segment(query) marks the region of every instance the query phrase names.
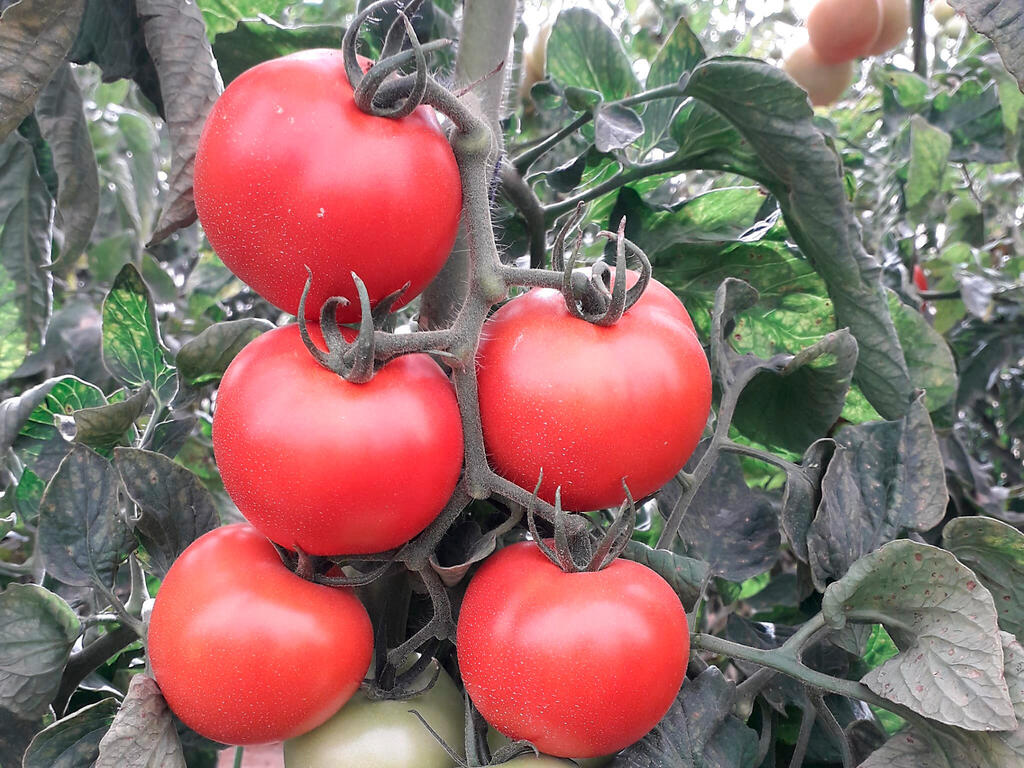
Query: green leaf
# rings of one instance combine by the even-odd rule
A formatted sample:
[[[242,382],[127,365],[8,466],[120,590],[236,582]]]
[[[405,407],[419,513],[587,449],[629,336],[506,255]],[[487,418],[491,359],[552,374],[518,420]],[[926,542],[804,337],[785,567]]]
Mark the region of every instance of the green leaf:
[[[23,768],[91,768],[99,754],[99,743],[113,721],[119,706],[118,699],[107,698],[76,711],[67,717],[53,723],[36,735],[25,754]]]
[[[625,148],[631,144],[644,133],[644,125],[639,115],[630,108],[619,105],[599,105],[595,111],[594,124],[594,140],[597,151],[602,153]]]
[[[827,334],[821,341],[776,365],[768,365],[744,388],[732,423],[749,438],[768,446],[780,447],[793,452],[801,452],[829,432],[840,416],[849,390],[858,353],[857,343],[847,329]]]
[[[651,62],[646,84],[647,90],[678,82],[683,75],[690,72],[706,55],[703,47],[684,17],[680,17]],[[643,115],[645,133],[641,141],[641,149],[645,151],[658,146],[670,136],[673,115],[682,102],[682,96],[675,98],[658,99],[648,103]]]
[[[144,674],[138,674],[132,678],[128,692],[110,728],[100,741],[98,758],[94,768],[123,768],[127,765],[143,768],[187,768],[172,714],[154,679]]]
[[[59,260],[70,267],[87,246],[98,215],[99,201],[99,181],[94,153],[85,116],[82,95],[72,73],[71,65],[65,62],[58,68],[54,77],[42,90],[37,101],[35,112],[42,134],[53,153],[54,166],[59,180],[57,200],[57,224],[65,235]]]
[[[176,384],[175,371],[168,363],[160,336],[152,300],[148,288],[134,265],[126,264],[119,273],[103,304],[102,318],[103,359],[109,371],[122,382],[134,388],[149,384],[160,403],[167,403],[174,394]]]
[[[700,590],[709,573],[709,566],[705,562],[667,550],[651,548],[637,541],[629,541],[621,556],[649,567],[667,581],[678,594],[685,607],[692,609],[700,595]]]
[[[973,29],[992,40],[1007,69],[1017,80],[1020,87],[1024,90],[1024,24],[1019,5],[1015,0],[951,0],[950,5],[965,14]]]
[[[841,629],[850,621],[882,623],[902,653],[863,676],[862,682],[879,695],[934,720],[968,730],[1009,730],[1018,727],[1004,674],[1004,658],[992,596],[969,569],[944,550],[910,541],[893,541],[854,563],[845,577],[827,588],[822,601],[822,612],[829,627]]]
[[[937,525],[944,516],[948,499],[943,461],[937,438],[926,408],[919,398],[903,420],[886,422],[874,422],[843,428],[836,436],[836,450],[822,479],[820,504],[807,536],[810,564],[815,584],[820,591],[832,579],[841,577],[863,556],[910,530],[925,531]]]
[[[73,412],[80,409],[105,405],[106,399],[101,391],[94,385],[71,376],[65,376],[52,381],[46,396],[32,411],[19,432],[14,445],[15,451],[24,464],[30,468],[45,481],[50,479],[63,459],[73,448],[70,426],[73,422]]]
[[[953,162],[972,161],[991,163],[1004,162],[1009,159],[1006,150],[1006,134],[998,92],[998,85],[994,82],[985,84],[975,79],[965,79],[953,92],[939,92],[931,102],[931,110],[927,117],[930,123],[944,130],[952,139],[950,158]]]
[[[276,17],[282,10],[290,5],[290,0],[198,0],[211,40],[216,35],[227,33],[236,28],[236,25],[244,19],[255,19],[261,16]],[[340,47],[340,36],[333,40],[331,47]]]
[[[38,535],[38,550],[50,575],[63,583],[78,586],[97,586],[110,589],[118,566],[134,548],[134,540],[118,501],[119,478],[111,463],[84,445],[78,445],[65,458],[47,487],[41,502]]]
[[[916,389],[925,390],[925,406],[931,414],[951,404],[957,392],[957,381],[956,365],[952,351],[945,340],[929,323],[920,311],[902,302],[893,291],[887,290],[888,304],[905,356],[912,383]]]
[[[0,21],[0,139],[5,139],[32,110],[40,91],[51,79],[72,45],[84,12],[85,0],[22,0],[6,8]]]
[[[243,72],[259,63],[302,50],[317,48],[337,48],[344,34],[344,28],[339,26],[323,25],[284,27],[267,18],[241,21],[228,31],[217,34],[213,41],[213,51],[223,81],[226,85]]]
[[[855,378],[871,402],[887,419],[904,415],[911,400],[911,382],[880,283],[880,264],[863,249],[856,217],[846,195],[839,159],[813,121],[813,114],[802,91],[780,70],[760,61],[727,57],[705,60],[693,70],[685,92],[711,106],[726,118],[756,153],[766,173],[754,178],[767,186],[778,199],[790,232],[802,251],[824,279],[833,301],[838,325],[850,327],[860,349]]]
[[[135,525],[135,530],[148,555],[148,562],[156,573],[163,576],[180,553],[197,538],[219,526],[220,522],[213,497],[194,473],[163,455],[153,452],[129,448],[116,448],[115,453],[115,465],[123,480],[129,495],[138,506],[141,514]]]
[[[922,116],[914,115],[910,122],[910,159],[907,180],[904,190],[906,203],[909,208],[917,208],[930,202],[941,189],[947,166],[952,140],[946,132],[929,124]]]
[[[564,94],[566,103],[569,108],[574,111],[589,111],[602,102],[602,96],[598,91],[586,88],[582,88],[574,86],[567,86],[564,90]]]
[[[12,447],[19,433],[34,410],[43,402],[58,379],[49,379],[16,396],[0,402],[0,452],[5,454],[8,449]]]
[[[44,490],[46,485],[44,481],[29,468],[25,468],[18,482],[14,496],[14,509],[22,520],[31,525],[36,525],[38,521],[38,512]]]
[[[619,37],[593,12],[584,8],[570,8],[560,12],[553,26],[547,45],[547,65],[549,74],[563,87],[574,86],[599,92],[606,101],[614,101],[637,92],[639,85]]]
[[[223,88],[201,12],[195,3],[182,3],[178,0],[136,0],[138,12],[142,19],[146,45],[155,62],[160,81],[161,92],[165,95],[165,113],[170,136],[172,152],[168,195],[149,245],[159,242],[179,229],[190,225],[197,220],[193,192],[193,172],[199,137],[207,115]]]
[[[218,381],[236,355],[249,343],[263,333],[275,327],[270,322],[259,318],[244,318],[211,325],[180,348],[175,359],[181,389],[195,387]]]
[[[62,599],[39,585],[9,584],[0,595],[0,624],[4,629],[0,639],[0,706],[26,718],[38,717],[44,714],[56,693],[73,645],[81,631],[80,623],[72,608]]]
[[[610,768],[650,768],[654,766],[672,766],[676,768],[753,768],[757,765],[758,739],[756,732],[731,713],[735,697],[735,686],[725,678],[717,667],[711,666],[693,680],[685,681],[676,700],[660,723],[640,741],[629,747],[614,758]]]
[[[144,386],[127,398],[121,401],[102,406],[78,410],[73,415],[76,428],[75,440],[96,449],[109,449],[130,437],[130,431],[151,398],[148,384]]]
[[[1018,585],[1024,584],[1024,535],[1015,528],[992,518],[977,516],[957,518],[949,522],[943,530],[943,546],[953,552],[959,560],[972,568],[982,582],[992,593],[998,613],[1001,628],[1019,637],[1024,637],[1024,597]]]

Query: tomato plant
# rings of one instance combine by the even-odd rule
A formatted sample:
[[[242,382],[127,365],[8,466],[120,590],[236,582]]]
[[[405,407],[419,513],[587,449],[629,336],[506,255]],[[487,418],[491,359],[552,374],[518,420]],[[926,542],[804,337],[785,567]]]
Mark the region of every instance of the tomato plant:
[[[659,575],[637,563],[618,561],[598,572],[564,573],[546,559],[532,542],[511,545],[490,558],[471,580],[460,610],[457,640],[460,671],[470,696],[485,718],[509,738],[529,740],[544,752],[563,757],[592,757],[617,752],[650,730],[667,711],[681,684],[689,651],[686,617],[675,593]]]
[[[290,738],[320,725],[355,693],[370,662],[373,641],[371,626],[365,610],[350,590],[314,585],[288,571],[271,545],[251,527],[241,524],[220,528],[198,539],[177,559],[163,581],[153,607],[148,634],[148,653],[153,673],[171,708],[191,727],[208,738],[230,744],[254,744]]]
[[[339,51],[315,49],[261,63],[234,80],[213,106],[197,149],[195,175],[196,207],[208,239],[226,265],[265,299],[294,315],[309,267],[314,276],[309,305],[312,319],[318,316],[320,306],[331,296],[345,296],[353,303],[338,313],[345,323],[358,319],[353,271],[364,280],[373,303],[409,284],[399,302],[404,304],[419,294],[442,266],[454,240],[461,206],[459,174],[452,153],[431,109],[424,107],[397,121],[367,115],[356,106]]]

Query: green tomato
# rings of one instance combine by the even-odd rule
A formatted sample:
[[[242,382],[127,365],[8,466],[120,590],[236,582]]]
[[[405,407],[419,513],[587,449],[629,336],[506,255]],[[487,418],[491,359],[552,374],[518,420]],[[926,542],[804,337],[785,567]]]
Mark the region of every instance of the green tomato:
[[[564,768],[568,766],[583,768],[603,768],[611,762],[614,755],[601,756],[591,758],[577,759],[574,764],[566,760],[543,755],[537,756],[527,755],[502,764],[502,768],[506,766],[513,768],[517,766],[540,768]],[[487,740],[492,753],[510,742],[506,737],[492,727],[488,729]]]
[[[415,709],[448,744],[461,753],[464,736],[464,708],[462,696],[449,675],[442,669],[434,686],[427,692],[411,699],[398,701],[370,701],[361,690],[330,719],[318,728],[284,743],[285,768],[452,768],[455,764],[430,733],[410,710]],[[436,667],[434,663],[416,679],[415,686],[420,687],[428,682]]]

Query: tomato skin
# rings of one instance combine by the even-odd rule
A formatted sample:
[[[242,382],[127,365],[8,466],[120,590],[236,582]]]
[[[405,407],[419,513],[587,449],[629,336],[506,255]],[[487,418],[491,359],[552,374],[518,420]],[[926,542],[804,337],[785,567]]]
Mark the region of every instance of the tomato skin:
[[[229,269],[271,303],[295,315],[309,266],[315,276],[306,309],[307,318],[317,320],[321,306],[330,296],[341,295],[353,302],[337,314],[343,323],[357,320],[360,312],[350,272],[355,271],[365,283],[372,303],[412,282],[398,306],[413,299],[440,270],[454,242],[461,210],[461,180],[452,151],[431,108],[421,107],[400,121],[368,115],[357,109],[345,71],[341,51],[319,49],[300,52],[259,64],[232,81],[213,107],[201,134],[195,165],[195,200],[199,217],[211,245]]]
[[[409,711],[415,709],[450,746],[460,751],[464,738],[464,705],[462,695],[449,675],[442,669],[433,687],[425,693],[407,700],[369,700],[361,690],[330,719],[318,728],[285,743],[284,750],[285,768],[334,768],[338,766],[357,766],[361,768],[454,768],[455,763],[418,719]],[[428,683],[436,666],[436,662],[416,679],[414,687],[421,687]]]
[[[404,355],[389,362],[367,384],[353,384],[319,365],[304,347],[296,324],[269,331],[246,346],[230,365],[219,386],[213,423],[214,453],[226,490],[245,517],[266,536],[283,546],[316,555],[373,553],[398,547],[423,530],[443,508],[453,492],[461,470],[463,454],[461,420],[452,384],[429,355]],[[312,338],[323,347],[319,327],[309,326]]]
[[[913,268],[913,273],[912,275],[915,286],[921,291],[925,291],[929,289],[928,281],[923,269],[919,264],[915,264]]]
[[[872,56],[883,55],[894,49],[906,40],[911,21],[910,0],[881,0],[882,16],[882,24],[880,32],[874,43],[868,51],[868,55]]]
[[[542,554],[533,541],[510,545],[489,558],[471,580],[460,610],[457,629],[457,646],[460,669],[467,692],[487,721],[510,739],[528,739],[544,752],[557,757],[593,757],[613,753],[642,738],[668,711],[682,683],[689,653],[689,638],[685,613],[677,595],[664,580],[646,566],[618,559],[602,571],[565,574]]]
[[[653,309],[658,308],[679,320],[696,334],[696,328],[686,308],[676,295],[665,285],[652,277],[649,282],[636,306]],[[627,290],[635,285],[641,275],[633,270],[627,270]],[[614,269],[612,275],[612,287],[614,287]]]
[[[822,61],[828,64],[834,64],[865,56],[878,38],[882,30],[883,16],[881,0],[818,0],[808,15],[806,24],[809,41]]]
[[[571,510],[586,510],[617,505],[624,499],[623,477],[635,499],[658,490],[685,464],[700,438],[710,411],[711,383],[708,362],[692,329],[664,309],[660,300],[641,300],[612,327],[600,327],[570,316],[558,291],[536,288],[504,305],[485,324],[478,356],[479,401],[486,448],[494,471],[523,487],[533,490],[543,469],[541,497],[552,503],[558,485],[564,507]]]
[[[148,630],[147,648],[153,673],[172,710],[191,728],[211,740],[237,745],[257,744],[290,738],[310,730],[328,718],[356,692],[372,657],[373,636],[368,614],[351,590],[321,586],[299,578],[285,567],[271,544],[252,527],[243,523],[216,529],[193,542],[172,565],[156,596]]]

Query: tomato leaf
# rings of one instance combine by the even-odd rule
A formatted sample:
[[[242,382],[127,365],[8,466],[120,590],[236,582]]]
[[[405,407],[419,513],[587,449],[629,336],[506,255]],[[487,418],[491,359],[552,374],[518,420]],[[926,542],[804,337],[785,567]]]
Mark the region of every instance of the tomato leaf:
[[[134,548],[134,540],[118,503],[119,477],[108,461],[87,447],[78,444],[65,458],[47,487],[41,502],[38,535],[38,549],[49,574],[63,583],[78,586],[98,585],[110,589],[117,567]]]
[[[574,86],[599,92],[606,101],[613,101],[635,93],[640,87],[618,36],[593,12],[584,8],[570,8],[560,12],[553,26],[547,45],[547,67],[552,78],[563,86]]]
[[[4,10],[0,27],[0,139],[6,138],[31,111],[40,91],[50,80],[68,52],[75,37],[84,12],[85,0],[22,0]]]
[[[57,692],[63,671],[74,643],[81,632],[81,625],[75,613],[63,599],[38,585],[12,583],[0,595],[0,626],[5,627],[0,639],[0,706],[26,718],[39,717],[44,714]]]
[[[42,719],[27,719],[21,718],[5,709],[0,708],[0,765],[22,766],[22,759],[33,737],[42,726]],[[41,766],[34,765],[29,768],[41,768]]]
[[[39,506],[46,485],[44,481],[29,468],[25,468],[18,482],[14,496],[14,508],[21,520],[31,525],[36,525],[38,521],[38,514]]]
[[[58,379],[49,379],[15,396],[0,402],[0,453],[4,453],[13,446],[20,431],[34,410],[43,402]]]
[[[640,117],[633,109],[619,105],[598,105],[594,113],[594,141],[597,151],[603,153],[627,147],[644,134],[644,126]]]
[[[902,539],[885,545],[853,564],[846,576],[828,587],[822,599],[822,613],[830,627],[839,630],[851,621],[883,624],[901,653],[865,675],[861,681],[879,695],[934,720],[968,730],[1013,729],[1018,727],[1004,674],[1003,652],[992,595],[969,569],[944,550]]]
[[[180,553],[197,538],[220,525],[213,497],[194,473],[158,453],[130,448],[118,448],[114,450],[116,468],[120,473],[130,497],[140,508],[141,516],[135,526],[135,530],[148,555],[148,562],[156,573],[163,576]]]
[[[219,35],[230,31],[247,22],[241,20],[264,17],[267,21],[289,5],[289,0],[200,0],[198,4],[202,10],[203,17],[210,36]],[[341,38],[341,34],[332,40],[331,47],[339,47]]]
[[[1007,69],[1024,89],[1024,26],[1017,3],[1012,0],[951,0],[950,5],[967,16],[972,28],[992,40]]]
[[[937,525],[944,516],[948,499],[943,462],[937,438],[922,399],[918,399],[904,419],[888,422],[873,422],[843,428],[836,436],[836,449],[821,484],[821,502],[807,535],[809,559],[815,584],[820,591],[829,580],[843,576],[856,560],[908,530],[925,531]]]
[[[930,124],[921,115],[913,115],[910,120],[910,158],[906,184],[904,190],[906,205],[910,208],[917,208],[930,202],[941,189],[944,176],[947,168],[952,139],[945,131]]]
[[[1024,584],[1024,535],[1014,527],[990,518],[974,516],[957,518],[949,522],[943,530],[943,546],[953,552],[959,560],[969,566],[993,594],[1001,628],[1019,637],[1024,637],[1024,595],[1020,593],[1019,585]]]
[[[692,609],[700,595],[700,590],[709,573],[709,566],[705,562],[667,550],[651,548],[640,542],[630,540],[621,556],[649,567],[665,579],[680,597],[685,607]]]
[[[82,708],[67,717],[53,723],[38,733],[33,739],[24,757],[23,768],[91,768],[99,754],[99,743],[113,721],[119,706],[118,699],[106,698],[98,702]]]
[[[275,327],[269,321],[258,318],[246,318],[213,324],[180,347],[175,359],[179,383],[179,391],[176,401],[191,400],[195,395],[195,388],[218,381],[223,375],[231,361],[247,344],[266,331]]]
[[[94,768],[186,768],[182,747],[175,727],[172,715],[154,679],[139,673],[132,678],[127,694],[109,729],[99,743],[99,754]]]
[[[197,220],[192,186],[195,157],[200,134],[206,117],[223,88],[199,7],[193,3],[181,3],[176,0],[136,0],[147,47],[154,59],[164,100],[164,110],[171,139],[172,157],[168,196],[149,245],[159,242],[177,230]]]
[[[680,17],[651,62],[646,84],[647,90],[677,82],[685,74],[690,72],[706,55],[703,46],[690,27],[685,17]],[[643,114],[645,133],[640,143],[643,150],[658,147],[670,137],[670,129],[674,113],[682,101],[682,96],[675,98],[658,99],[648,103]]]
[[[905,355],[911,380],[915,387],[925,391],[925,404],[929,413],[935,413],[951,405],[957,391],[957,380],[956,365],[951,349],[945,340],[931,325],[920,311],[900,301],[894,292],[887,291],[889,308]]]
[[[780,525],[796,555],[803,560],[808,560],[807,534],[816,510],[820,502],[821,479],[835,449],[835,442],[828,437],[814,443],[806,450],[800,463],[795,469],[787,470],[787,476],[780,513]]]
[[[243,72],[261,62],[302,50],[314,48],[337,47],[344,34],[344,27],[329,25],[313,25],[293,27],[284,27],[265,17],[239,21],[236,26],[217,34],[213,41],[213,50],[222,79],[226,85]],[[208,4],[203,3],[205,16]]]
[[[84,112],[82,94],[74,78],[70,64],[65,62],[57,69],[53,78],[41,91],[35,109],[41,132],[53,154],[54,167],[59,180],[57,200],[57,223],[65,236],[59,258],[63,265],[70,266],[87,246],[98,215],[99,203],[99,181],[95,156]]]
[[[735,695],[735,686],[726,679],[717,667],[710,667],[693,680],[685,680],[678,696],[669,711],[657,726],[640,741],[629,747],[613,759],[610,768],[661,768],[668,765],[677,768],[753,768],[757,765],[758,739],[756,732],[731,713]]]
[[[103,360],[109,371],[122,382],[134,388],[149,384],[159,403],[168,403],[173,395],[176,387],[175,371],[168,363],[161,338],[149,289],[134,265],[126,264],[120,271],[103,303],[102,316]]]
[[[75,440],[96,449],[108,449],[126,440],[127,435],[151,398],[148,383],[124,400],[106,405],[78,410],[74,412],[73,417],[76,429]]]

